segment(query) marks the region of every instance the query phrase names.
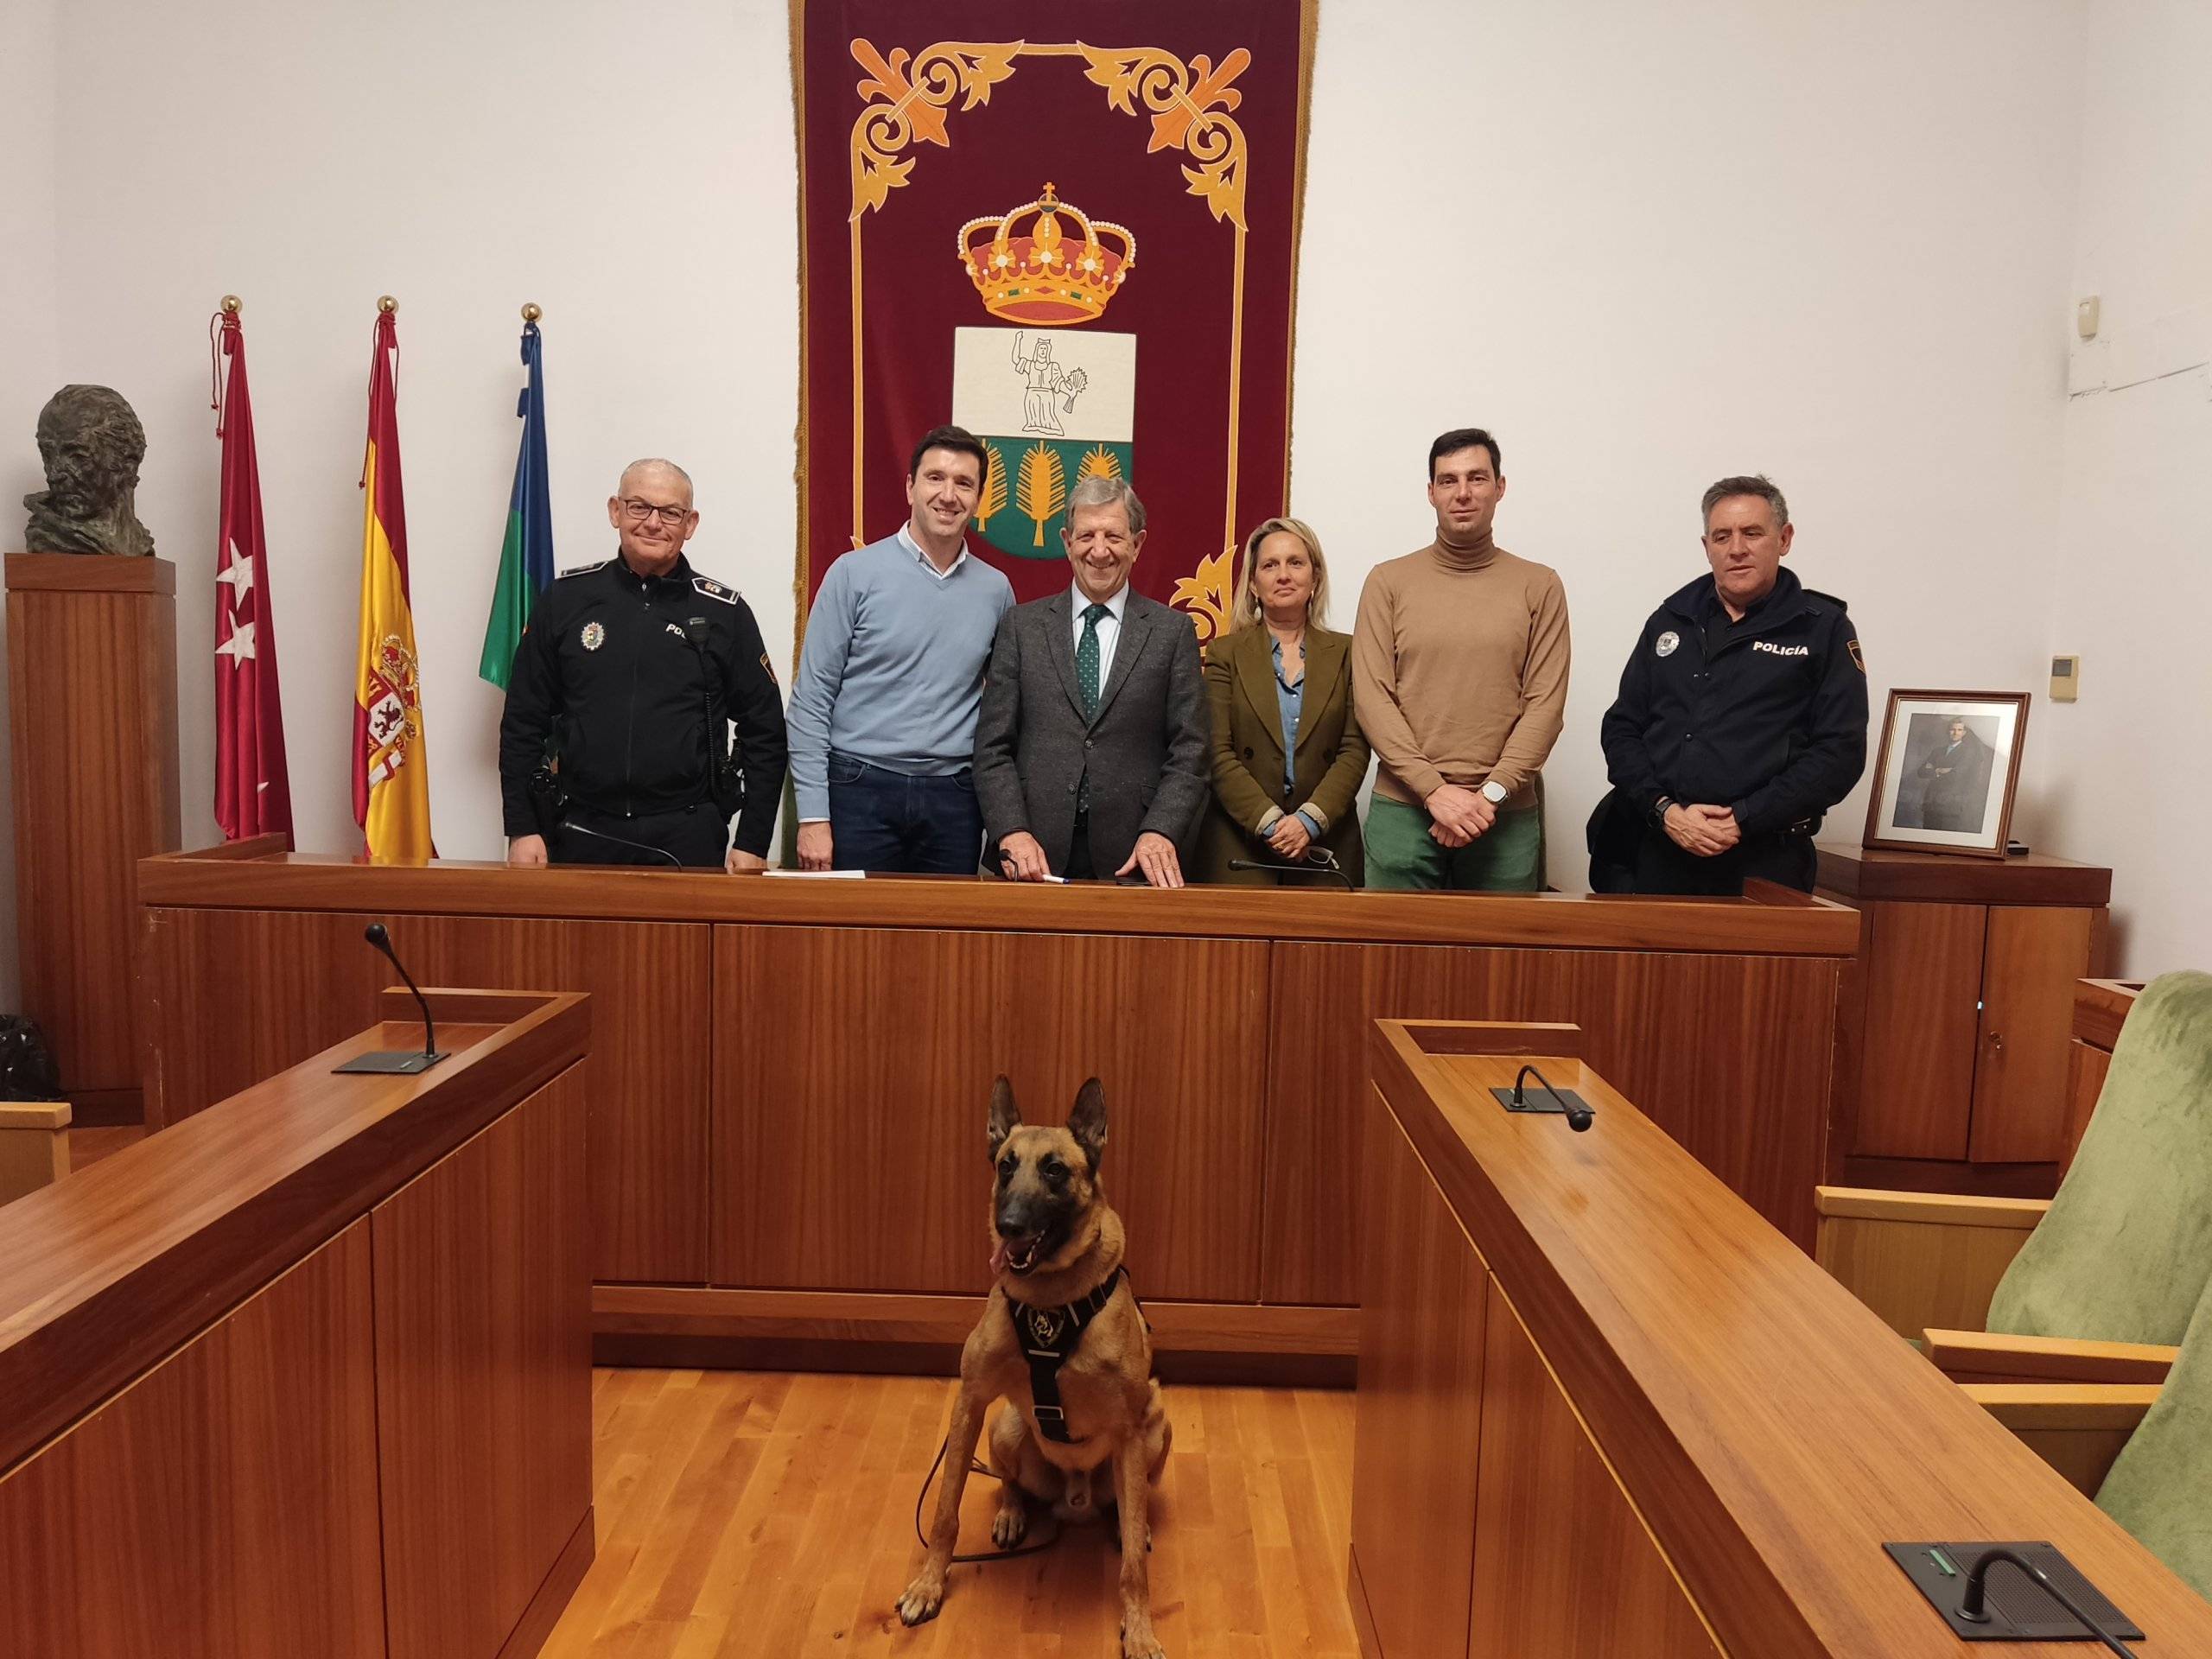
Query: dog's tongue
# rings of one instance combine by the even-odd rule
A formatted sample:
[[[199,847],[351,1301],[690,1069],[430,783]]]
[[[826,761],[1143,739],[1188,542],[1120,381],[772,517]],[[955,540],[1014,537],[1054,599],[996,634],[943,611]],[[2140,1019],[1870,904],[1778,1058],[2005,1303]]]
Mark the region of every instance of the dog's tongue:
[[[1008,1251],[1005,1242],[1002,1237],[995,1247],[990,1258],[990,1270],[995,1276],[1004,1272],[1008,1262]]]

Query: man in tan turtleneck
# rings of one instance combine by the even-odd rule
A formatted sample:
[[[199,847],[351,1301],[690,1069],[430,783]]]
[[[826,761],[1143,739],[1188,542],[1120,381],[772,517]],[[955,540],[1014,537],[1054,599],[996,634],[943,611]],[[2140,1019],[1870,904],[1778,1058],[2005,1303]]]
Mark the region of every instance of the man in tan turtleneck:
[[[1562,729],[1570,658],[1567,607],[1557,573],[1496,546],[1491,521],[1506,486],[1497,442],[1479,428],[1446,432],[1431,448],[1428,496],[1436,513],[1437,539],[1427,548],[1376,567],[1363,589],[1354,635],[1352,671],[1357,718],[1381,763],[1366,827],[1367,880],[1372,887],[1536,891],[1541,878],[1543,832],[1534,780]]]

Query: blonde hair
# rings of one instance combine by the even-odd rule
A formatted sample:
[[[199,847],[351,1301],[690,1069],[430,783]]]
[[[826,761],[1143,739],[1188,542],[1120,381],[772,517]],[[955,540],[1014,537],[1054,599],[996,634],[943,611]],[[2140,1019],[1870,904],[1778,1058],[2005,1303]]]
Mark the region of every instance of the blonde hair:
[[[1297,537],[1307,551],[1313,572],[1313,588],[1307,607],[1307,624],[1319,628],[1326,626],[1327,566],[1318,536],[1309,524],[1294,518],[1281,516],[1267,519],[1249,533],[1243,544],[1237,591],[1229,626],[1232,632],[1260,624],[1264,613],[1256,587],[1256,568],[1259,547],[1267,537],[1281,531]]]

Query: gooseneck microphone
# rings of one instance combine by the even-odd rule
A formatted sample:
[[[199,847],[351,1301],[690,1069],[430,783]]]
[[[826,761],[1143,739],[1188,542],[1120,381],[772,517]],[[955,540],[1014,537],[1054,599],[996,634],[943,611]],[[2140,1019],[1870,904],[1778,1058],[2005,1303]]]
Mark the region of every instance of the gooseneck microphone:
[[[1264,871],[1289,875],[1325,875],[1341,883],[1347,891],[1354,890],[1353,884],[1347,874],[1333,861],[1294,864],[1233,859],[1228,861],[1228,868],[1233,870]]]
[[[430,1006],[391,948],[387,928],[381,923],[371,923],[365,930],[364,939],[389,960],[417,1002],[424,1020],[425,1041],[422,1051],[376,1051],[365,1053],[333,1069],[335,1073],[410,1074],[423,1072],[448,1056],[436,1051]]]
[[[1573,1132],[1580,1133],[1589,1130],[1594,1120],[1594,1110],[1575,1091],[1557,1090],[1533,1063],[1522,1065],[1510,1089],[1495,1088],[1490,1091],[1509,1111],[1564,1114]],[[1526,1080],[1533,1075],[1552,1103],[1529,1100],[1525,1092]]]
[[[2137,1659],[2133,1652],[2090,1616],[2042,1569],[2012,1548],[2000,1544],[1987,1548],[1968,1571],[1958,1610],[1958,1618],[1977,1624],[1987,1622],[1986,1581],[1990,1566],[2000,1560],[2013,1566],[2069,1611],[2109,1650],[2125,1659]]]

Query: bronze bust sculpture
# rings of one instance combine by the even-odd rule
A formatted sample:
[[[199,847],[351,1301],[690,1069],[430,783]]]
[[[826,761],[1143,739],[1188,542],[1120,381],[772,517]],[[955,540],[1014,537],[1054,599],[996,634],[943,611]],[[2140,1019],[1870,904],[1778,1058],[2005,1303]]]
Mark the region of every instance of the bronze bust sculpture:
[[[25,543],[34,552],[152,556],[154,541],[134,512],[135,489],[146,445],[143,428],[125,398],[107,387],[73,385],[63,387],[46,404],[38,416],[36,435],[48,487],[22,499],[29,512]]]

